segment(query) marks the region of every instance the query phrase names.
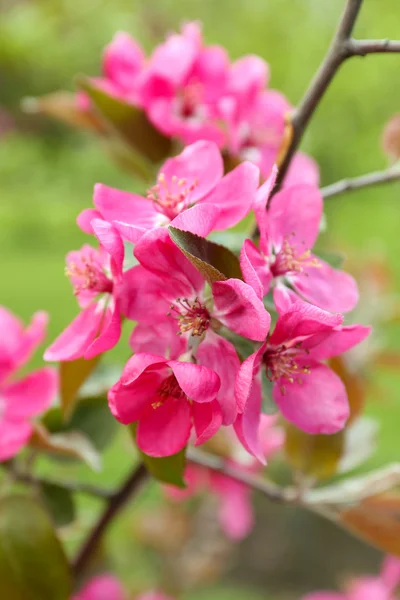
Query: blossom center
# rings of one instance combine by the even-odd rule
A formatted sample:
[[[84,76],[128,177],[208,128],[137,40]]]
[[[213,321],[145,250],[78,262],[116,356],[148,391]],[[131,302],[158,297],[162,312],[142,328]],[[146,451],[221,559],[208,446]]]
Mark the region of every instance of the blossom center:
[[[111,279],[107,277],[100,263],[90,256],[81,256],[77,262],[70,261],[66,269],[66,274],[70,279],[74,289],[74,294],[78,295],[83,292],[88,291],[99,293],[111,293],[113,288],[113,283]]]
[[[272,382],[283,379],[291,383],[297,382],[298,384],[302,384],[302,375],[307,375],[311,372],[309,366],[303,364],[299,360],[304,352],[301,348],[300,343],[293,346],[282,344],[278,346],[269,346],[264,354],[263,359],[268,379]],[[281,384],[281,392],[285,394],[285,386]]]
[[[275,259],[270,266],[271,271],[274,277],[290,274],[302,273],[304,268],[311,267],[319,268],[320,264],[317,258],[314,257],[309,249],[303,250],[291,245],[289,241],[285,238],[281,250],[275,255]]]
[[[186,178],[179,179],[174,175],[168,183],[164,174],[160,173],[157,180],[157,184],[148,190],[147,194],[147,198],[154,202],[156,210],[166,216],[171,220],[184,210],[190,206],[190,196],[197,185],[197,180],[188,185]]]
[[[189,119],[197,116],[197,109],[199,105],[202,101],[203,95],[203,86],[199,81],[195,81],[187,84],[182,90],[180,97],[180,112],[183,117]]]
[[[172,374],[165,378],[162,382],[159,387],[157,391],[157,398],[152,404],[152,408],[158,408],[169,398],[173,398],[176,400],[188,400],[186,395],[181,388],[174,374]]]
[[[178,321],[179,330],[178,334],[180,335],[188,332],[194,336],[199,336],[203,335],[209,326],[211,318],[207,308],[196,297],[193,302],[185,298],[182,299],[178,298],[175,303],[171,305],[171,310],[170,315],[174,314]]]

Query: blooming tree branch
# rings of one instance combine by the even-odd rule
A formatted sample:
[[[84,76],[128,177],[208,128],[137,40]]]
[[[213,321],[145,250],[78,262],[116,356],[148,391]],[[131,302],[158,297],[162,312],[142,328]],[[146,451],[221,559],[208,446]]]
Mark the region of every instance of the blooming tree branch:
[[[374,53],[400,52],[400,42],[388,40],[352,40],[351,35],[362,4],[362,0],[347,0],[340,22],[328,51],[323,61],[304,95],[299,105],[294,111],[292,116],[293,136],[280,170],[277,182],[277,190],[283,181],[293,157],[300,143],[307,126],[322,98],[341,65],[349,58],[355,56],[364,56]]]
[[[372,172],[355,178],[347,178],[336,182],[322,188],[321,191],[323,198],[329,198],[346,192],[368,187],[370,187],[385,184],[400,180],[400,170],[398,166],[384,170]]]
[[[83,573],[107,528],[114,518],[122,509],[130,498],[137,493],[148,476],[148,472],[143,464],[138,464],[134,469],[123,484],[118,491],[111,495],[104,510],[84,541],[73,563],[74,576],[78,577]]]

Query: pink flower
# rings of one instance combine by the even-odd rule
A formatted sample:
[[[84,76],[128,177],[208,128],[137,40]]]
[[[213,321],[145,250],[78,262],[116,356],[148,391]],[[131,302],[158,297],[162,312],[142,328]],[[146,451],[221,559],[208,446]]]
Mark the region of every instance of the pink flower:
[[[170,225],[204,236],[216,229],[222,230],[237,224],[250,210],[255,199],[259,181],[259,169],[250,163],[243,163],[223,178],[223,161],[217,146],[211,142],[200,141],[188,147],[179,155],[166,161],[159,173],[156,185],[149,189],[146,198],[99,184],[95,186],[94,203],[97,210],[87,209],[78,218],[78,224],[86,233],[92,233],[91,220],[100,217],[113,224],[119,231],[123,238],[134,243],[148,230],[162,226]]]
[[[239,367],[239,360],[233,345],[217,334],[222,325],[234,332],[256,341],[264,341],[269,329],[270,318],[262,302],[251,287],[242,281],[234,278],[213,283],[209,292],[205,286],[206,280],[171,240],[167,230],[161,229],[146,233],[137,244],[134,253],[140,264],[127,272],[123,303],[122,310],[127,317],[140,323],[131,336],[131,346],[136,351],[154,352],[155,347],[163,355],[175,358],[193,346],[199,363],[216,371],[222,380],[221,393],[217,396],[222,408],[224,424],[232,424],[236,416],[234,393],[234,380]]]
[[[183,491],[171,486],[166,487],[167,496],[175,500],[183,500],[192,496],[203,490],[213,492],[219,500],[219,520],[221,528],[228,537],[233,540],[240,540],[247,536],[253,528],[254,520],[251,496],[252,492],[249,487],[227,476],[194,464],[188,463],[185,470],[185,479],[188,487]],[[267,459],[281,449],[284,438],[283,430],[276,426],[276,417],[263,415],[260,425],[260,436],[264,454]],[[243,457],[239,447],[232,447],[232,458],[227,462],[237,469],[255,473],[260,471],[261,464],[250,457]]]
[[[351,276],[333,268],[327,263],[311,254],[311,249],[317,237],[322,214],[323,202],[318,188],[308,185],[299,185],[284,189],[275,195],[266,212],[266,205],[275,181],[277,171],[275,167],[269,179],[258,191],[255,206],[256,217],[260,232],[259,248],[250,240],[245,241],[241,254],[241,266],[246,282],[252,285],[260,298],[267,294],[272,287],[275,304],[279,312],[285,311],[299,297],[321,308],[334,312],[346,312],[352,310],[358,301],[357,285]]]
[[[29,440],[32,432],[31,418],[43,412],[49,407],[57,392],[57,374],[53,369],[46,367],[35,371],[19,379],[15,379],[15,372],[28,362],[32,354],[42,342],[46,334],[47,316],[45,312],[39,312],[34,315],[30,325],[24,330],[23,323],[4,307],[0,307],[0,329],[2,333],[0,341],[0,461],[8,460],[17,454]]]
[[[102,575],[92,579],[79,593],[72,598],[72,600],[124,600],[126,597],[125,593],[121,584],[114,576],[108,575]]]
[[[218,109],[220,98],[224,95],[228,79],[229,59],[227,52],[220,46],[203,46],[200,26],[196,23],[190,23],[182,27],[182,34],[171,34],[164,43],[157,47],[150,58],[147,67],[141,74],[141,100],[150,121],[164,134],[179,139],[186,145],[199,140],[213,141],[220,147],[224,144],[225,136]]]
[[[400,585],[400,558],[388,556],[384,560],[380,575],[375,577],[361,577],[352,581],[346,593],[324,592],[325,591],[311,593],[304,597],[303,600],[395,600],[396,596],[396,590]]]
[[[274,331],[260,348],[243,362],[236,380],[236,400],[240,414],[235,424],[236,431],[244,446],[259,459],[264,460],[257,435],[261,403],[261,372],[263,368],[267,377],[273,383],[272,397],[284,417],[301,429],[312,434],[332,434],[342,429],[349,415],[349,406],[345,388],[339,377],[328,367],[321,362],[346,351],[366,338],[371,329],[360,325],[340,326],[343,318],[340,314],[330,314],[309,304],[299,302],[292,305],[287,312],[279,317]]]
[[[93,219],[92,224],[93,229],[101,244],[98,250],[88,245],[84,245],[79,251],[70,252],[67,256],[67,265],[66,272],[72,283],[77,300],[82,311],[60,335],[45,352],[45,360],[52,361],[68,361],[82,357],[89,359],[114,347],[120,338],[121,330],[120,300],[118,290],[123,279],[122,270],[124,255],[124,247],[118,232],[109,224],[99,219]]]
[[[217,374],[212,370],[200,365],[168,359],[153,354],[137,353],[126,364],[120,379],[110,390],[108,396],[110,409],[115,418],[124,424],[137,423],[137,443],[140,449],[148,455],[156,457],[170,456],[182,450],[188,442],[193,426],[196,434],[196,444],[203,443],[218,431],[222,422],[221,409],[216,399],[220,385],[220,380]]]

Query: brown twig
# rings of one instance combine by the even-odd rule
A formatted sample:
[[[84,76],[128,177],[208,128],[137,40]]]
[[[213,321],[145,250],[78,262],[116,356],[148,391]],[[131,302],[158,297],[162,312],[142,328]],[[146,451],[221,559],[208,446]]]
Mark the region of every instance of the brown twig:
[[[283,488],[272,482],[254,475],[246,471],[233,467],[218,457],[198,450],[188,449],[187,457],[189,461],[196,464],[220,473],[253,489],[260,492],[273,502],[282,503],[295,502],[298,496],[297,491],[291,488]]]
[[[347,0],[339,24],[327,53],[320,67],[312,80],[299,105],[293,112],[292,116],[293,136],[279,171],[275,192],[279,189],[284,179],[293,157],[301,141],[308,124],[326,91],[343,62],[353,56],[364,56],[374,53],[400,52],[400,42],[388,40],[356,40],[351,37],[363,0]]]
[[[130,498],[138,491],[148,476],[148,472],[143,464],[139,464],[129,476],[117,492],[110,497],[104,510],[100,515],[97,521],[80,548],[72,566],[76,578],[79,578],[85,570],[100,542],[108,526],[114,518],[122,509]]]
[[[396,167],[391,168],[381,171],[372,172],[358,177],[344,179],[324,187],[320,189],[323,198],[329,198],[346,192],[368,187],[386,184],[395,181],[400,180],[400,168],[396,164]]]

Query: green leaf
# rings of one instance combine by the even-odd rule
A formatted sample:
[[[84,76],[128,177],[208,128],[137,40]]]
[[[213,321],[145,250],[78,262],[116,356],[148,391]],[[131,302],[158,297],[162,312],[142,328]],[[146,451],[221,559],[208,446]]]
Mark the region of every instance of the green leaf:
[[[183,477],[186,463],[186,448],[185,448],[175,455],[159,458],[151,457],[142,452],[137,446],[136,441],[136,435],[137,423],[133,423],[129,427],[140,457],[148,470],[155,479],[162,483],[174,485],[181,488],[185,488],[186,484]]]
[[[63,422],[61,409],[56,407],[49,410],[42,419],[42,421],[48,431],[52,433],[62,433],[74,431],[78,431],[87,436],[98,451],[104,450],[112,441],[118,429],[118,424],[112,415],[109,409],[107,399],[103,396],[91,397],[81,399],[78,404],[74,413],[68,423]]]
[[[242,274],[239,261],[236,255],[227,248],[218,244],[209,241],[195,234],[170,226],[169,231],[171,239],[180,249],[190,261],[194,265],[210,284],[230,278],[235,278],[242,279]]]
[[[61,362],[59,367],[60,379],[60,392],[62,413],[67,421],[70,418],[74,410],[78,400],[78,394],[79,390],[83,384],[96,367],[100,359],[101,354],[91,359],[87,360],[82,358],[72,361]]]
[[[48,483],[42,483],[40,487],[41,496],[46,507],[50,513],[56,526],[64,526],[69,524],[75,520],[75,505],[73,495],[71,491],[57,485]]]
[[[72,593],[70,572],[68,562],[60,542],[56,535],[52,524],[46,512],[38,503],[28,496],[16,495],[0,498],[0,598],[7,600],[69,600]]]
[[[316,256],[327,263],[331,266],[336,269],[340,269],[342,267],[345,260],[345,255],[341,253],[323,251],[321,249]]]
[[[305,475],[319,479],[325,479],[334,475],[339,470],[339,463],[344,451],[345,435],[343,431],[337,433],[332,435],[310,435],[300,430],[293,425],[285,422],[285,451],[286,457],[291,467],[295,470],[299,471]]]
[[[172,144],[171,140],[157,131],[149,121],[143,111],[135,107],[109,95],[97,87],[87,78],[82,77],[78,79],[78,85],[87,92],[99,114],[111,125],[112,129],[118,133],[131,148],[136,150],[139,154],[136,158],[144,157],[152,162],[156,163],[166,158],[171,152],[171,148]]]

